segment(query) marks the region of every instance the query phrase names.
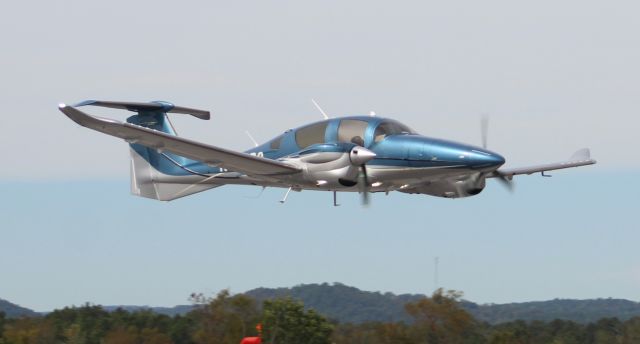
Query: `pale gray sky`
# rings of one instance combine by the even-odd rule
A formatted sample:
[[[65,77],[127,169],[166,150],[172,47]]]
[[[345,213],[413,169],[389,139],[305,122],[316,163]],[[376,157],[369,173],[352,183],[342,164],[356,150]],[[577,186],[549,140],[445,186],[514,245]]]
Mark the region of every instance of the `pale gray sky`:
[[[640,96],[640,38],[639,3],[632,1],[546,1],[524,2],[502,1],[411,1],[403,2],[371,1],[186,1],[115,1],[104,2],[86,1],[18,1],[4,7],[0,17],[0,36],[3,46],[0,58],[0,100],[2,104],[0,153],[17,168],[1,169],[2,178],[82,178],[127,176],[125,144],[76,126],[55,109],[58,102],[71,103],[86,99],[145,100],[161,99],[214,111],[213,121],[202,123],[191,118],[176,119],[181,134],[221,146],[239,149],[251,146],[243,131],[249,129],[258,140],[267,140],[284,129],[320,118],[308,99],[314,97],[334,115],[364,113],[374,109],[379,115],[395,117],[427,135],[479,143],[479,113],[491,113],[490,146],[507,157],[508,164],[517,165],[558,160],[587,145],[604,168],[638,168],[631,140],[639,126]]]
[[[183,303],[191,291],[213,292],[226,287],[241,291],[260,286],[289,286],[303,282],[342,282],[366,289],[399,292],[430,292],[433,256],[441,256],[443,286],[465,291],[469,299],[480,302],[505,302],[566,297],[622,297],[638,300],[640,261],[636,220],[639,164],[635,138],[640,127],[640,4],[636,1],[199,1],[27,1],[6,3],[0,13],[0,104],[0,153],[6,162],[0,170],[0,272],[0,297],[40,310],[91,301],[106,304],[129,303],[160,305]],[[161,99],[214,112],[209,123],[186,117],[173,117],[179,134],[223,147],[242,149],[252,146],[245,129],[262,142],[288,128],[321,118],[309,100],[314,97],[332,115],[369,113],[396,118],[426,135],[479,144],[480,113],[491,114],[489,148],[503,154],[511,166],[558,161],[581,147],[590,147],[599,165],[557,173],[554,178],[519,177],[515,194],[510,195],[492,181],[480,196],[456,201],[409,195],[374,196],[372,209],[361,209],[356,195],[341,195],[342,208],[331,208],[330,193],[295,193],[285,207],[277,203],[282,190],[268,190],[261,199],[246,199],[260,190],[245,188],[221,188],[172,203],[159,203],[128,195],[128,150],[124,142],[78,126],[57,111],[56,104],[91,99],[144,101]],[[93,113],[124,119],[125,113],[96,109]]]

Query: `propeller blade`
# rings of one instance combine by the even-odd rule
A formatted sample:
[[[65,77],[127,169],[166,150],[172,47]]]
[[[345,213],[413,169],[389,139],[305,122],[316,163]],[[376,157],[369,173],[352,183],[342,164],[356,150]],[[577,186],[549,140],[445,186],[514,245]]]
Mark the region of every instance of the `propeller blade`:
[[[489,114],[483,114],[481,118],[481,131],[482,147],[487,150],[488,142],[487,144],[488,138],[489,118]],[[493,172],[497,179],[499,183],[506,187],[509,192],[514,192],[514,184],[511,178],[501,174],[497,170]]]
[[[361,193],[362,199],[362,203],[365,207],[369,205],[369,191],[370,185],[367,173],[366,167],[363,163],[360,167],[361,171],[360,176],[360,180],[358,181],[359,191]]]
[[[502,185],[506,187],[509,192],[513,193],[514,191],[514,184],[512,180],[506,176],[501,174],[497,171],[494,171],[497,177],[497,181],[501,183]]]
[[[488,133],[489,117],[487,114],[483,114],[481,120],[481,131],[482,147],[487,150]]]
[[[454,185],[457,197],[464,197],[465,195],[462,188],[462,183],[459,181],[457,181],[452,184]]]

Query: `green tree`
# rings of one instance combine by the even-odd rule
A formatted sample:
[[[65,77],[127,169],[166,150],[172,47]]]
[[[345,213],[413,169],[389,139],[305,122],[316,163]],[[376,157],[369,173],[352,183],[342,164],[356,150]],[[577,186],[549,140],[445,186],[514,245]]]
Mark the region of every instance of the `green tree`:
[[[626,344],[640,343],[640,317],[635,317],[628,320],[624,323],[623,343]]]
[[[259,315],[256,303],[254,300],[242,294],[231,296],[229,290],[223,290],[213,299],[209,299],[199,294],[192,295],[192,300],[199,306],[188,315],[193,319],[195,327],[192,336],[193,341],[198,344],[238,344],[242,338],[249,335],[254,335],[256,332],[254,328],[258,321]]]
[[[189,316],[176,315],[171,320],[169,328],[167,332],[174,343],[187,344],[193,344],[192,336],[191,334],[195,326],[195,322],[193,318]]]
[[[55,328],[51,322],[41,318],[20,318],[22,319],[13,320],[7,325],[3,334],[5,342],[12,344],[48,344],[56,342]]]
[[[170,336],[162,332],[156,328],[145,328],[140,331],[139,338],[139,342],[137,343],[144,344],[172,344],[173,342]]]
[[[6,321],[6,315],[4,312],[0,311],[0,344],[4,343],[3,342],[3,334]]]
[[[129,328],[129,329],[121,327],[117,327],[110,330],[105,336],[104,340],[104,344],[138,344],[139,342],[138,336],[133,328]]]
[[[529,335],[529,329],[526,322],[519,320],[520,321],[515,321],[492,326],[489,327],[489,334],[488,336],[490,344],[525,344],[530,342]]]
[[[337,324],[333,332],[332,339],[332,343],[367,344],[413,344],[414,342],[410,337],[408,331],[409,327],[405,324],[400,322],[390,323],[371,322],[357,325],[351,324]]]
[[[303,304],[290,298],[280,298],[282,299],[268,300],[263,303],[263,313],[262,322],[264,331],[263,336],[265,343],[272,344],[297,344],[301,343],[312,344],[327,344],[331,342],[330,338],[332,331],[332,326],[329,321],[313,310],[309,310],[305,311]]]
[[[461,292],[450,290],[445,293],[442,289],[438,289],[433,294],[431,298],[424,298],[415,302],[406,304],[405,309],[414,318],[414,323],[412,327],[413,336],[415,343],[424,343],[435,344],[444,343],[451,344],[477,342],[480,335],[476,331],[476,323],[472,316],[464,310],[458,305],[459,301],[462,296]]]
[[[100,306],[86,304],[81,307],[73,307],[55,311],[47,315],[46,319],[52,323],[56,329],[56,336],[58,340],[67,343],[96,344],[100,344],[105,335],[109,330],[111,326],[110,314]]]
[[[613,344],[622,342],[623,334],[623,327],[621,322],[616,318],[603,318],[598,321],[591,327],[592,331],[592,343],[597,344]]]
[[[332,336],[332,343],[369,344],[383,344],[378,339],[375,328],[378,324],[376,323],[367,323],[355,325],[355,324],[348,323],[346,324],[336,324]]]

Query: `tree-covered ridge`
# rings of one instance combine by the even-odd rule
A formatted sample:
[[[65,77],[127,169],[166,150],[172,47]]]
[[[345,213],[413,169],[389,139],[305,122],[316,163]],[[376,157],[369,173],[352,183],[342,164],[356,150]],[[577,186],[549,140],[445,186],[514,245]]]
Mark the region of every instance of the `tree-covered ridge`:
[[[17,305],[5,300],[0,299],[0,312],[4,313],[6,317],[12,318],[15,317],[28,316],[32,317],[33,316],[37,316],[37,313],[32,310]]]
[[[338,283],[332,284],[324,283],[322,284],[313,284],[299,285],[292,288],[279,288],[275,289],[261,288],[250,290],[246,294],[260,301],[281,297],[290,297],[303,302],[307,308],[313,309],[330,318],[342,322],[362,323],[369,321],[389,322],[402,321],[407,321],[411,318],[404,312],[404,304],[421,298],[425,295],[411,295],[407,294],[397,295],[390,293],[368,292]]]
[[[462,306],[473,315],[476,319],[494,324],[518,320],[531,321],[551,321],[557,319],[569,320],[584,324],[597,321],[603,318],[616,318],[624,320],[640,316],[640,303],[622,299],[593,299],[589,300],[555,299],[556,300],[516,303],[480,305],[469,302],[463,302]]]
[[[289,288],[261,288],[250,290],[246,294],[259,300],[265,300],[279,297],[288,296],[301,301],[307,306],[332,319],[342,322],[361,323],[369,321],[390,322],[411,320],[404,310],[404,304],[426,297],[420,294],[408,294],[396,295],[392,293],[369,292],[338,283],[330,284],[304,284]],[[477,304],[469,301],[461,300],[461,306],[479,321],[495,324],[517,320],[532,321],[549,321],[557,319],[569,320],[580,323],[595,322],[603,318],[616,318],[626,320],[640,315],[640,303],[621,299],[602,299],[582,300],[554,299],[556,300],[501,304]]]
[[[405,311],[404,307],[406,303],[422,299],[424,295],[410,294],[396,295],[392,293],[370,292],[338,283],[330,284],[324,283],[299,285],[292,288],[261,288],[250,290],[244,294],[261,303],[266,300],[287,297],[303,302],[307,309],[313,309],[324,316],[341,323],[390,322],[407,322],[412,319]],[[531,321],[551,321],[557,319],[562,319],[584,324],[597,321],[603,318],[617,318],[623,321],[640,315],[640,303],[618,299],[573,300],[555,299],[557,300],[502,304],[479,304],[462,300],[461,307],[470,313],[478,321],[496,324],[518,320]],[[122,306],[103,306],[104,311],[112,311],[122,309],[130,312],[149,311],[170,316],[184,315],[194,309],[192,304],[172,307]],[[34,316],[36,312],[0,300],[0,312],[4,311],[9,318],[23,315]]]

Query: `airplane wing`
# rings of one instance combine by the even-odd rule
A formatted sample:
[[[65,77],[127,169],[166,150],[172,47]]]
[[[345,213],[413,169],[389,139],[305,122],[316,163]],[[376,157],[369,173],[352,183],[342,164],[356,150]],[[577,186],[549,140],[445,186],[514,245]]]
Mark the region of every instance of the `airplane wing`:
[[[529,175],[534,173],[582,166],[596,164],[596,160],[590,158],[590,152],[588,148],[584,148],[577,151],[567,160],[562,162],[538,165],[526,167],[517,168],[499,169],[487,177],[495,177],[511,179],[513,176],[525,174]]]
[[[136,143],[160,150],[165,150],[181,156],[234,171],[256,176],[271,176],[293,174],[300,172],[300,169],[278,161],[264,158],[209,145],[180,137],[174,136],[158,131],[129,123],[125,123],[109,119],[89,115],[71,106],[60,104],[59,109],[72,120],[82,126],[113,136],[121,138],[130,143]]]

